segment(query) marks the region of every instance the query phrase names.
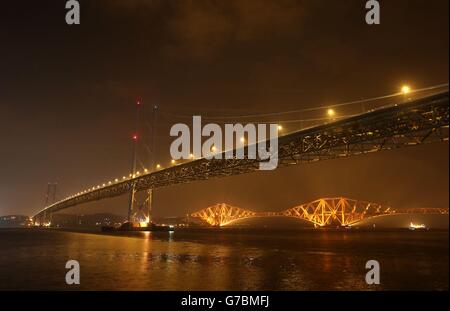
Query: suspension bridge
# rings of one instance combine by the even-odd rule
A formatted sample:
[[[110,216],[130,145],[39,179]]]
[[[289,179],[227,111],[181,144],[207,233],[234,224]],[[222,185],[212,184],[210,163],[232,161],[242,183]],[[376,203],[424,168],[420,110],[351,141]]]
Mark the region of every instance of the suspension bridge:
[[[277,154],[279,167],[283,167],[319,161],[344,158],[436,142],[448,141],[449,113],[449,95],[447,91],[415,100],[406,100],[401,104],[394,104],[339,120],[298,131],[279,137]],[[245,159],[233,159],[221,160],[195,159],[189,162],[151,172],[137,173],[90,188],[81,191],[46,207],[37,213],[32,218],[36,224],[47,223],[51,214],[77,205],[119,196],[126,194],[179,184],[250,173],[258,170],[261,159]],[[312,207],[301,209],[294,209],[284,212],[289,216],[303,218],[319,225],[326,223],[340,213],[341,217],[336,219],[343,225],[352,223],[367,214],[341,212],[342,204],[338,204],[339,208],[322,208],[323,213],[311,212]],[[228,221],[215,221],[214,224],[222,225]],[[253,213],[246,210],[243,215]],[[247,149],[243,154],[248,155]]]

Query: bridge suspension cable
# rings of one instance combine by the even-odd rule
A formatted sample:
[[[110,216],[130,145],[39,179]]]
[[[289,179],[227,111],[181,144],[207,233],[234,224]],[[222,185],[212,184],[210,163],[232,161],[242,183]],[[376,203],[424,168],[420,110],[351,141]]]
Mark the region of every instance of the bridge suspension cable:
[[[265,118],[293,114],[297,113],[308,112],[353,105],[371,102],[400,96],[405,95],[405,91],[401,91],[396,93],[365,99],[350,101],[332,105],[313,107],[305,108],[294,110],[277,112],[256,114],[237,115],[217,116],[207,116],[203,117],[204,120],[213,121],[217,120],[236,119],[259,118]],[[407,90],[410,94],[428,91],[445,88],[450,85],[447,83],[437,85],[414,90]],[[188,119],[192,118],[192,113],[191,115],[185,114],[176,114],[165,111],[159,112],[169,117],[182,119],[183,118]],[[306,119],[304,120],[286,120],[289,122],[312,121],[312,119]]]

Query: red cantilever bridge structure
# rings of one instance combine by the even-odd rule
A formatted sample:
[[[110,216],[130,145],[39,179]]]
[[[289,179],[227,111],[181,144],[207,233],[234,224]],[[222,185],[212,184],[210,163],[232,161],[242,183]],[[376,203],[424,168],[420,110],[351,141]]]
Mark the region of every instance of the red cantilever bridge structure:
[[[278,153],[279,167],[288,166],[325,160],[343,158],[406,147],[421,145],[427,143],[448,141],[449,113],[449,92],[441,93],[410,101],[406,101],[402,104],[395,104],[337,121],[302,130],[280,137],[278,143]],[[255,172],[259,169],[260,159],[248,159],[210,160],[202,158],[165,169],[138,176],[133,176],[124,180],[116,180],[103,185],[81,191],[51,205],[46,207],[33,216],[35,223],[44,223],[52,213],[84,203],[118,196],[135,191],[141,191],[178,184]],[[310,221],[320,224],[325,222],[316,217],[328,217],[326,213],[322,216],[314,213]],[[303,215],[308,218],[311,214],[299,209],[292,209],[289,213]],[[348,218],[361,216],[344,213],[343,223],[352,222]],[[247,149],[244,154],[248,155]]]
[[[341,197],[342,198],[324,198],[279,212],[256,212],[239,208],[226,204],[219,204],[212,206],[191,214],[190,217],[197,218],[211,226],[227,226],[243,219],[267,217],[288,217],[306,221],[321,227],[333,225],[344,226],[352,226],[371,218],[393,215],[412,214],[422,214],[449,215],[449,209],[429,208],[417,208],[398,210],[375,203],[355,200]]]

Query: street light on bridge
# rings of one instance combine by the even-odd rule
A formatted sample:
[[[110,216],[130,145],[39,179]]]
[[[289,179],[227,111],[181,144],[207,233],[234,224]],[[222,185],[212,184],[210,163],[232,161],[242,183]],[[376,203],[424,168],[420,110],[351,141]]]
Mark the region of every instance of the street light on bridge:
[[[330,108],[330,109],[327,110],[327,115],[330,117],[334,117],[336,113],[335,114],[335,110]]]
[[[401,89],[401,93],[404,95],[408,95],[411,91],[411,87],[407,85],[403,85]]]

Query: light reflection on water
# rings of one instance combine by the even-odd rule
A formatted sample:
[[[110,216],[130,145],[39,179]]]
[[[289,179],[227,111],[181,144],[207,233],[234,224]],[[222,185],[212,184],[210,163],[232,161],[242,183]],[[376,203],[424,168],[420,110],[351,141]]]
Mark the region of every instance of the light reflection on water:
[[[81,284],[77,289],[94,290],[360,290],[383,289],[448,289],[448,232],[319,232],[315,231],[247,233],[197,233],[177,232],[170,234],[165,232],[116,234],[96,234],[27,229],[0,230],[0,289],[75,289],[65,285],[65,262],[70,259],[79,260],[81,267]],[[382,285],[374,288],[365,284],[365,262],[372,259],[380,260],[382,272]]]

